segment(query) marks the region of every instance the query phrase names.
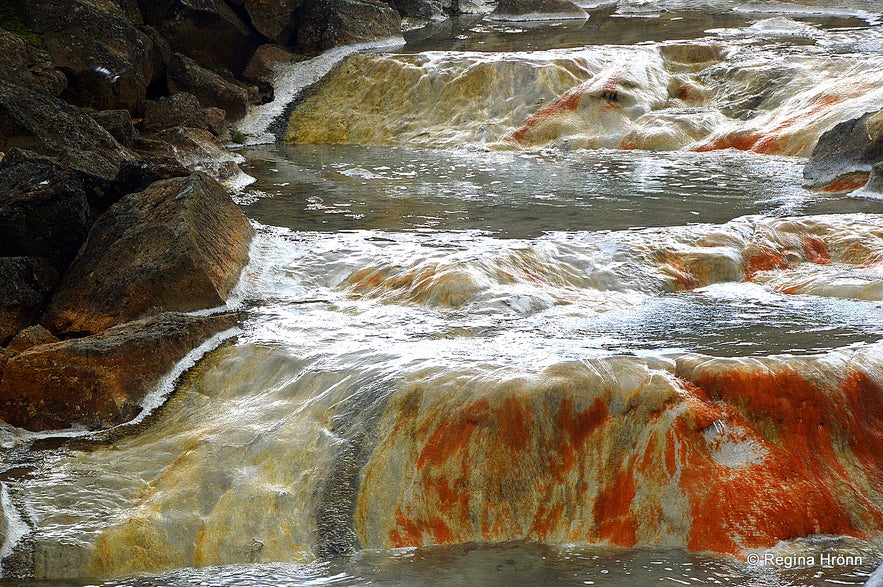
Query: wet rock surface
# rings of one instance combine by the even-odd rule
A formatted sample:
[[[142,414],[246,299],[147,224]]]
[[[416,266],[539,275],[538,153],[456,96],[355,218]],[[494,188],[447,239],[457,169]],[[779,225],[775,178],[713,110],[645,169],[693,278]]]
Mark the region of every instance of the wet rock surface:
[[[822,135],[815,147],[804,169],[805,184],[810,188],[830,192],[848,192],[863,186],[866,182],[874,164],[883,161],[883,137],[878,130],[879,126],[880,113],[867,113],[862,117],[841,123]]]
[[[105,428],[131,420],[141,411],[140,403],[164,375],[191,350],[215,333],[231,328],[236,324],[236,315],[226,314],[202,317],[169,313],[121,325],[94,336],[35,346],[8,359],[0,381],[0,416],[8,423],[31,430],[59,429],[79,426],[95,429]]]
[[[378,0],[332,0],[328,2],[307,2],[297,10],[298,22],[297,38],[299,50],[309,52],[317,52],[341,45],[397,37],[401,35],[399,14],[390,6]]]
[[[91,229],[87,243],[64,277],[42,321],[51,331],[68,335],[93,334],[140,316],[165,311],[188,311],[222,305],[248,257],[248,245],[253,231],[248,221],[220,184],[203,173],[197,173],[189,177],[154,182],[147,190],[126,196],[106,212]]]
[[[493,14],[500,17],[522,17],[543,15],[547,18],[552,15],[562,18],[585,18],[589,15],[585,10],[566,0],[499,0]]]

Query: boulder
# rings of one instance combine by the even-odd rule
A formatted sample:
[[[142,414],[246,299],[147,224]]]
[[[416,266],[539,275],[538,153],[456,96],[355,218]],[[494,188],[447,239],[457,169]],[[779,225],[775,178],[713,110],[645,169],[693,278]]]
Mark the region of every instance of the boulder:
[[[3,58],[0,62],[0,81],[6,82],[46,93],[55,96],[60,95],[67,85],[67,80],[63,73],[55,68],[51,58],[46,52],[35,47],[18,36],[0,28],[0,54]]]
[[[391,0],[391,4],[397,9],[402,16],[415,18],[426,19],[436,18],[443,15],[443,4],[441,0]]]
[[[841,123],[822,134],[804,168],[803,174],[805,186],[811,189],[835,192],[851,191],[860,187],[866,182],[874,164],[883,160],[883,138],[876,130],[879,113],[867,113],[861,117]]]
[[[252,25],[260,34],[276,43],[287,44],[290,40],[294,30],[292,15],[293,3],[289,0],[245,0],[242,4],[250,19]]]
[[[131,147],[133,143],[135,132],[130,112],[126,110],[111,110],[95,111],[90,113],[91,117],[115,139],[124,147]]]
[[[493,12],[494,17],[515,20],[537,18],[576,19],[584,19],[588,17],[588,13],[568,0],[500,0]]]
[[[152,139],[137,138],[133,146],[139,157],[124,162],[114,184],[118,199],[127,194],[144,190],[156,181],[180,177],[188,177],[191,173],[180,161],[174,147],[166,142]]]
[[[69,102],[98,109],[130,109],[143,97],[152,77],[152,43],[150,37],[136,27],[141,14],[125,3],[102,0],[30,0],[15,2],[17,12],[23,23],[37,34],[57,67],[67,75],[68,86],[63,95]]]
[[[245,216],[219,183],[204,173],[196,173],[190,176],[154,182],[144,191],[125,196],[96,221],[82,250],[65,275],[42,320],[43,324],[57,334],[76,335],[92,334],[139,317],[166,311],[190,311],[218,306],[224,303],[248,257],[248,249],[253,230]]]
[[[15,353],[19,353],[39,345],[57,342],[60,340],[56,337],[44,327],[40,325],[34,325],[23,329],[11,340],[7,347],[8,350]]]
[[[62,429],[76,426],[101,429],[129,421],[141,412],[141,402],[185,355],[212,335],[235,326],[237,318],[231,313],[200,317],[171,313],[117,326],[97,335],[36,346],[8,359],[0,381],[0,417],[12,425],[32,430]]]
[[[260,44],[257,36],[223,0],[138,0],[146,23],[156,27],[168,42],[172,51],[184,54],[210,69],[227,67],[237,74],[242,72],[255,48]]]
[[[143,129],[147,132],[157,132],[179,126],[203,129],[209,129],[206,114],[199,101],[194,95],[187,92],[179,92],[167,97],[162,97],[158,100],[146,100],[143,121]]]
[[[237,183],[244,175],[238,165],[242,158],[226,150],[216,137],[206,130],[179,127],[161,132],[158,137],[172,146],[175,157],[186,168],[192,172],[203,171],[225,184]]]
[[[272,84],[275,78],[276,72],[276,68],[281,65],[291,62],[294,58],[293,54],[280,46],[271,44],[264,44],[257,49],[243,73],[244,77],[254,83],[261,83]]]
[[[38,312],[48,298],[58,281],[58,273],[45,259],[22,257],[0,257],[0,344],[5,344],[23,328],[32,323]]]
[[[201,105],[219,107],[225,110],[228,119],[235,120],[242,118],[246,114],[249,103],[249,96],[247,90],[203,67],[190,58],[178,53],[173,56],[168,68],[168,82],[170,92],[188,92],[196,96]]]
[[[13,149],[0,162],[0,256],[41,257],[49,261],[58,272],[63,272],[76,255],[78,250],[87,237],[90,220],[90,208],[80,174],[66,168],[56,159],[41,156],[19,149]]]
[[[300,5],[296,11],[297,29],[297,43],[300,50],[306,52],[319,52],[338,46],[375,40],[401,37],[401,18],[397,11],[387,4],[379,0],[331,0],[320,2],[306,2]]]
[[[0,152],[17,146],[32,150],[41,154],[57,157],[63,165],[94,178],[112,181],[118,172],[121,162],[132,155],[91,117],[82,110],[64,101],[34,90],[0,82]]]

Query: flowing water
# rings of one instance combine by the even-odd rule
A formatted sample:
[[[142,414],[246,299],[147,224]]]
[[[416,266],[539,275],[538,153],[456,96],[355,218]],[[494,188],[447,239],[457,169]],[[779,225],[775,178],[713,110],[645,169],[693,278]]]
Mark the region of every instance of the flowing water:
[[[883,553],[883,201],[801,187],[804,159],[823,130],[883,103],[883,41],[875,2],[825,3],[678,3],[623,2],[616,14],[583,22],[511,23],[471,16],[412,33],[400,50],[346,55],[335,68],[310,61],[297,67],[330,73],[301,97],[279,129],[287,142],[241,149],[255,183],[235,196],[259,229],[248,266],[229,306],[244,310],[243,330],[188,372],[165,404],[141,423],[106,433],[35,437],[4,430],[2,487],[4,575],[34,577],[33,585],[801,585],[862,584]]]

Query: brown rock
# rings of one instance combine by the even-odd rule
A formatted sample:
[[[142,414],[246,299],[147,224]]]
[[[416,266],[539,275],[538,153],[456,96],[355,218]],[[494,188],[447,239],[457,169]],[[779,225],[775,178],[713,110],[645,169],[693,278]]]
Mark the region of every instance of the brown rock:
[[[57,96],[64,90],[67,84],[67,80],[62,72],[56,69],[50,56],[44,51],[36,48],[21,38],[0,28],[0,54],[3,58],[0,62],[0,80],[13,84]]]
[[[91,117],[113,136],[120,144],[126,147],[132,147],[135,132],[131,115],[128,110],[104,110],[102,111],[95,111],[90,113]]]
[[[399,13],[387,4],[379,0],[331,0],[319,2],[305,2],[296,10],[297,24],[297,41],[299,49],[306,52],[318,52],[342,45],[401,36],[401,19]]]
[[[587,18],[589,13],[567,0],[500,0],[493,14],[497,16],[508,17],[516,17],[530,15],[537,15],[554,16],[560,18]]]
[[[150,37],[136,27],[141,15],[126,3],[101,0],[31,0],[16,3],[18,14],[25,25],[37,34],[58,68],[64,71],[68,79],[68,87],[63,95],[69,102],[98,109],[130,109],[143,97],[152,77],[152,53]]]
[[[209,132],[198,129],[186,128],[174,128],[159,133],[158,137],[172,145],[178,161],[185,167],[191,171],[204,171],[219,181],[227,183],[240,177],[242,173],[234,156],[222,146],[216,137]]]
[[[225,110],[228,120],[238,120],[246,114],[249,103],[249,98],[247,90],[225,79],[219,75],[201,66],[193,60],[179,53],[172,58],[168,68],[168,82],[170,92],[188,92],[196,96],[202,106],[212,106],[219,107]]]
[[[168,313],[121,325],[93,336],[37,346],[8,359],[0,381],[0,417],[13,425],[32,430],[60,429],[75,426],[84,426],[93,429],[105,428],[131,420],[141,411],[140,403],[187,353],[213,334],[233,327],[237,321],[235,315],[225,314],[201,317]]]
[[[84,111],[61,100],[33,90],[0,82],[0,151],[6,151],[13,147],[21,147],[45,155],[58,157],[63,165],[95,177],[111,180],[116,176],[121,162],[131,156],[113,137]]]
[[[143,123],[144,130],[148,132],[155,132],[179,126],[203,129],[207,129],[209,125],[206,119],[206,114],[195,95],[185,92],[179,92],[167,97],[161,97],[158,101],[150,100],[146,101]]]
[[[39,345],[52,343],[60,340],[44,327],[40,325],[35,325],[22,329],[8,344],[7,349],[15,353],[19,353]]]
[[[114,187],[118,199],[127,194],[143,191],[155,181],[180,177],[188,177],[192,172],[183,166],[173,146],[163,141],[139,137],[134,140],[133,147],[138,157],[135,159],[124,161],[115,182]]]
[[[248,14],[252,24],[257,31],[267,38],[277,43],[287,44],[292,36],[293,30],[292,9],[293,3],[289,0],[244,0],[242,5]]]
[[[258,37],[223,0],[138,0],[147,24],[155,26],[168,42],[172,50],[188,56],[207,68],[227,67],[237,74],[241,73],[259,42]]]
[[[214,107],[209,107],[204,109],[205,116],[209,131],[216,136],[224,136],[228,129],[226,113],[223,109]]]
[[[247,260],[249,242],[254,231],[243,213],[231,200],[222,186],[204,173],[196,173],[188,177],[155,182],[144,191],[125,196],[96,221],[82,250],[65,275],[42,320],[50,330],[67,335],[92,334],[139,317],[164,311],[188,311],[222,305]]]
[[[259,47],[253,56],[248,65],[243,73],[244,77],[254,82],[263,82],[271,84],[275,76],[275,67],[281,64],[288,63],[293,60],[294,55],[278,45],[266,44]]]
[[[0,344],[6,344],[18,331],[32,323],[39,310],[44,304],[58,281],[58,274],[45,259],[20,257],[0,257]]]

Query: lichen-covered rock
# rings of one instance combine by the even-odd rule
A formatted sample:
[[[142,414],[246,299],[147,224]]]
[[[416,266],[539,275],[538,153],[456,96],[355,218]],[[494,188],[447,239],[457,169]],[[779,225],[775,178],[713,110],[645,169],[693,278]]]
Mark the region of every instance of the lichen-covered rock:
[[[588,13],[568,0],[500,0],[493,13],[496,18],[568,18],[587,18]]]
[[[0,54],[3,58],[0,62],[0,80],[35,90],[42,91],[56,97],[66,88],[67,80],[63,73],[55,68],[51,58],[45,51],[38,49],[21,38],[0,28]]]
[[[141,402],[185,355],[215,333],[231,328],[237,323],[235,315],[225,314],[202,317],[168,313],[121,325],[93,336],[36,346],[8,359],[0,381],[0,418],[13,425],[32,430],[60,429],[75,426],[101,429],[131,420],[141,411]]]
[[[153,75],[152,69],[151,38],[135,26],[141,15],[123,3],[95,0],[31,0],[14,3],[18,14],[24,24],[38,35],[57,67],[64,71],[68,79],[68,86],[63,96],[74,104],[102,109],[132,108],[144,95]]]
[[[129,111],[121,109],[115,110],[107,110],[91,112],[91,117],[113,136],[120,144],[126,147],[132,147],[135,133],[131,115]]]
[[[13,338],[8,344],[7,349],[12,352],[19,353],[39,345],[57,342],[60,340],[56,337],[43,326],[38,324],[24,328],[17,334]]]
[[[31,324],[58,281],[58,273],[45,259],[24,257],[0,257],[0,345],[5,344],[21,329]]]
[[[248,248],[253,229],[239,207],[234,204],[219,183],[203,173],[196,173],[188,177],[155,182],[144,191],[125,196],[96,221],[82,250],[65,275],[42,320],[43,324],[56,333],[68,335],[92,334],[142,316],[167,311],[189,311],[222,305],[248,258]]]
[[[246,114],[249,103],[249,96],[247,90],[225,79],[219,75],[201,66],[197,62],[179,53],[174,55],[168,67],[168,83],[170,92],[189,92],[197,98],[202,106],[214,106],[224,109],[229,120],[235,120],[241,118]]]
[[[237,74],[241,73],[254,50],[259,44],[258,37],[223,0],[138,0],[146,23],[156,27],[167,41],[172,50],[186,55],[207,68],[227,67]]]
[[[13,149],[0,163],[0,253],[4,256],[39,257],[47,259],[60,273],[69,265],[87,236],[90,219],[90,207],[80,174],[64,167],[58,160],[41,156],[19,149]]]
[[[867,181],[873,165],[883,160],[883,139],[878,130],[880,113],[867,113],[861,117],[838,124],[820,137],[804,169],[803,174],[806,186],[813,189],[834,193],[848,192],[862,187]]]
[[[381,0],[330,0],[326,2],[306,2],[299,7],[296,13],[298,25],[297,34],[298,47],[303,51],[316,52],[343,45],[374,40],[386,39],[401,36],[401,18],[397,11]]]
[[[6,151],[13,147],[22,147],[44,155],[58,157],[63,165],[91,176],[111,181],[117,175],[121,162],[131,156],[112,136],[84,111],[63,101],[40,92],[6,83],[0,82],[0,151]]]

